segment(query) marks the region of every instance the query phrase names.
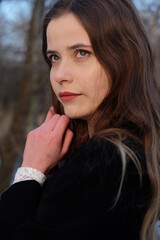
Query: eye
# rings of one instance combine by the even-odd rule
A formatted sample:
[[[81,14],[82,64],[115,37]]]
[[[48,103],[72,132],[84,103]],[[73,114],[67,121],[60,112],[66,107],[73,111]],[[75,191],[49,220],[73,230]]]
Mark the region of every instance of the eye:
[[[58,55],[54,54],[53,54],[49,56],[48,57],[51,62],[51,63],[55,63],[60,59]]]
[[[76,56],[78,59],[85,58],[90,54],[90,52],[86,50],[80,50],[82,49],[78,50],[77,51]]]

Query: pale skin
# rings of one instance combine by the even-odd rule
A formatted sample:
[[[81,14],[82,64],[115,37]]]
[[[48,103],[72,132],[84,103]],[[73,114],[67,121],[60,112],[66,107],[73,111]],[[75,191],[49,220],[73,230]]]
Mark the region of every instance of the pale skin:
[[[68,13],[50,21],[47,30],[47,55],[52,64],[50,75],[50,79],[53,90],[64,108],[65,115],[59,115],[55,113],[53,108],[50,109],[44,122],[40,127],[30,132],[28,135],[24,152],[24,156],[22,166],[35,168],[43,173],[47,173],[52,168],[64,157],[68,150],[73,137],[73,132],[68,127],[69,119],[85,119],[88,123],[88,130],[92,129],[92,120],[90,117],[94,112],[107,94],[108,92],[108,79],[104,70],[98,61],[94,54],[89,37],[82,25],[72,13]],[[78,96],[68,101],[63,100],[59,95],[59,94],[64,92],[71,92],[78,95]]]
[[[68,128],[69,120],[65,115],[63,115],[55,114],[53,107],[51,107],[44,122],[39,128],[35,129],[29,133],[27,139],[25,147],[23,160],[22,167],[31,167],[36,169],[40,171],[45,174],[59,162],[60,160],[67,152],[73,137],[73,135],[72,131]]]

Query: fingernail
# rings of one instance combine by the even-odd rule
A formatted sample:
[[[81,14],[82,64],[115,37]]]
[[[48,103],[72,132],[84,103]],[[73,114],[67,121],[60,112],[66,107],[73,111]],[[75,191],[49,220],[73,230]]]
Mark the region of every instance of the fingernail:
[[[52,105],[50,108],[50,112],[54,114],[55,113],[54,108]]]

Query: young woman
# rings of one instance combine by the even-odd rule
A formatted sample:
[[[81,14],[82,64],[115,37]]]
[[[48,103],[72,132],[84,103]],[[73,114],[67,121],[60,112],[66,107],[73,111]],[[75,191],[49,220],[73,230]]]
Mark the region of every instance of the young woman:
[[[0,232],[6,240],[32,239],[77,240],[93,239],[154,240],[156,235],[155,224],[160,214],[160,163],[160,91],[155,76],[155,68],[150,45],[142,24],[136,10],[130,0],[59,0],[47,14],[44,20],[43,39],[43,54],[50,68],[50,80],[52,89],[53,105],[49,111],[43,124],[38,128],[30,132],[27,138],[22,166],[18,169],[12,186],[2,194],[0,205]]]

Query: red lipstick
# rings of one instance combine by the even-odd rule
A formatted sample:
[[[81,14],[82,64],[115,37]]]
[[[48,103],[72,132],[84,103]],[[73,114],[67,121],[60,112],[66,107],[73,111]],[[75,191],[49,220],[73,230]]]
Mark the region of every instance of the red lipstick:
[[[74,93],[72,92],[64,91],[66,92],[61,92],[60,91],[59,96],[63,102],[67,102],[70,101],[79,96],[83,94]]]

